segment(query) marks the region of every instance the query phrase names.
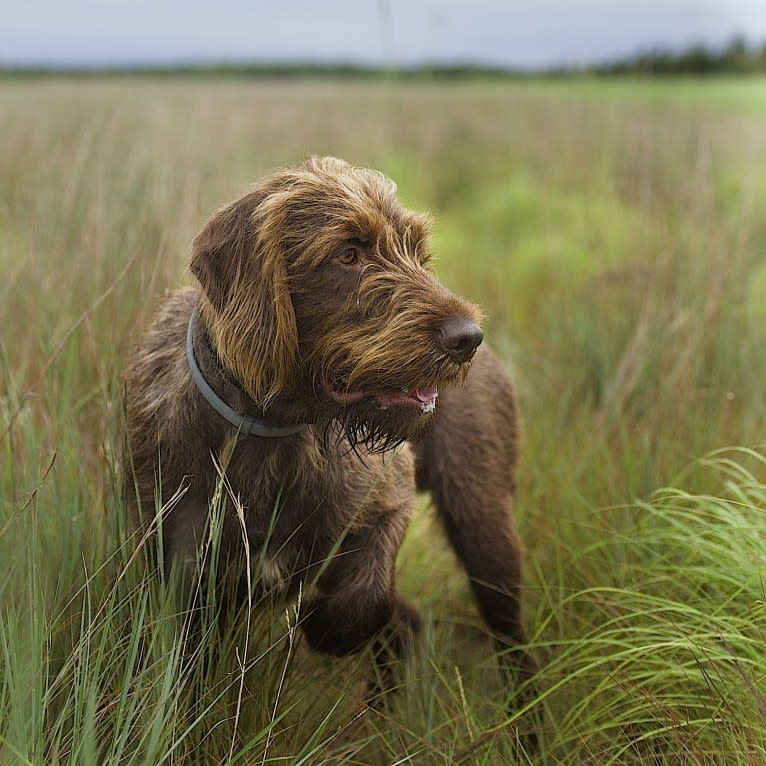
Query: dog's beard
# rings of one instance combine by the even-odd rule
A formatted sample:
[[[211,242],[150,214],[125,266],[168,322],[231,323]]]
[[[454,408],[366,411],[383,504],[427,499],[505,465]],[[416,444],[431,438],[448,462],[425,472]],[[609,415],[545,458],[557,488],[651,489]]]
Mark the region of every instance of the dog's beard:
[[[383,409],[373,401],[365,401],[344,408],[334,419],[340,427],[339,436],[350,444],[351,448],[358,453],[362,449],[367,453],[383,453],[394,449],[405,441],[415,441],[423,436],[433,420],[433,412],[414,412],[412,407],[391,407]]]

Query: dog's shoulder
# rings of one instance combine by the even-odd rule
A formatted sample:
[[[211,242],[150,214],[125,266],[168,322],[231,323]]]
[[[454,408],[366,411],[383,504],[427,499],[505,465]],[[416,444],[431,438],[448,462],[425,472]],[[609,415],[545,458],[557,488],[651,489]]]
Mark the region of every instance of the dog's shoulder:
[[[173,413],[182,411],[183,407],[187,406],[194,393],[186,356],[186,336],[189,319],[193,309],[199,299],[199,291],[191,286],[168,294],[159,307],[154,317],[140,336],[134,348],[124,373],[126,401],[129,419],[135,425],[148,420],[160,419],[166,422],[173,420]]]
[[[153,318],[147,326],[141,336],[135,349],[131,363],[138,362],[148,353],[158,354],[159,358],[178,349],[184,349],[187,327],[192,311],[199,301],[199,288],[188,286],[166,293]]]

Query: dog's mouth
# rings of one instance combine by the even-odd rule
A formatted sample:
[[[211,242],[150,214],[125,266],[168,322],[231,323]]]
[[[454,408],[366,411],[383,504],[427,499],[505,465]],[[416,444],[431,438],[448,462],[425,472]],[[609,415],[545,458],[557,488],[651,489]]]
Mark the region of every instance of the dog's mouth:
[[[330,398],[337,403],[346,406],[356,405],[362,402],[367,402],[376,406],[381,410],[386,410],[390,408],[407,408],[418,411],[422,414],[429,414],[435,410],[438,397],[438,389],[434,386],[414,388],[410,387],[402,387],[398,389],[384,389],[350,388],[345,378],[341,377],[331,380],[323,379],[324,389]]]
[[[406,440],[416,441],[424,435],[432,424],[438,402],[439,389],[450,384],[451,380],[442,369],[441,376],[424,376],[412,382],[375,376],[361,380],[350,380],[345,374],[336,372],[333,376],[322,375],[320,380],[325,398],[333,406],[332,417],[334,422],[340,424],[341,432],[355,450],[362,445],[365,453],[381,453],[392,449]]]

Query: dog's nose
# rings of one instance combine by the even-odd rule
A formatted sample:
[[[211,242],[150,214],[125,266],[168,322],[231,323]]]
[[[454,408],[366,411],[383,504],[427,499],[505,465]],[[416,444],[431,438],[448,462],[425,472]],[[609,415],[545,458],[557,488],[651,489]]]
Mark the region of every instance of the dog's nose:
[[[470,360],[483,339],[483,333],[480,327],[474,322],[462,316],[452,316],[445,321],[440,330],[440,341],[443,349],[454,362],[463,363]]]

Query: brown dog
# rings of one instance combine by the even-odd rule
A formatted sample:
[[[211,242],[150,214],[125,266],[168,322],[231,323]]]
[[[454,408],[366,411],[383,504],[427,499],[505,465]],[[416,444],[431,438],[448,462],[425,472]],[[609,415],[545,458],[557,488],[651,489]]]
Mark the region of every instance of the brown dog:
[[[194,241],[190,268],[202,286],[177,291],[165,303],[140,342],[126,371],[129,455],[128,498],[137,524],[152,523],[156,507],[184,488],[161,525],[165,560],[196,567],[222,465],[232,498],[224,513],[219,566],[241,561],[245,537],[255,568],[250,580],[265,592],[294,592],[299,582],[316,583],[302,627],[312,648],[338,655],[356,651],[385,628],[399,654],[419,628],[419,616],[394,590],[395,559],[409,522],[415,487],[430,490],[450,540],[467,571],[484,618],[524,670],[530,668],[525,654],[512,648],[526,640],[519,614],[520,550],[510,510],[516,452],[516,412],[512,387],[500,363],[486,346],[475,353],[482,340],[478,310],[443,287],[429,269],[428,220],[403,208],[395,198],[395,185],[379,174],[330,157],[281,170],[217,212]]]

